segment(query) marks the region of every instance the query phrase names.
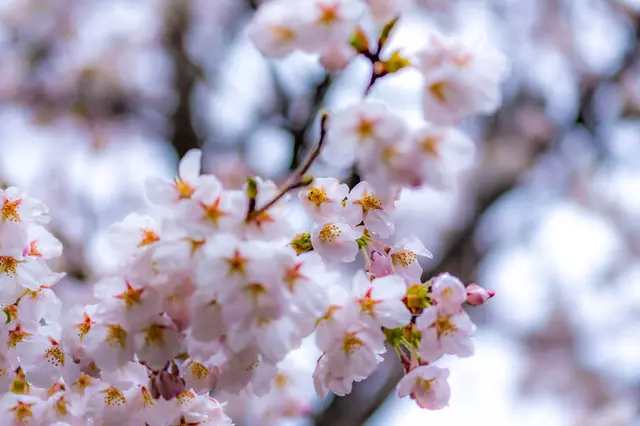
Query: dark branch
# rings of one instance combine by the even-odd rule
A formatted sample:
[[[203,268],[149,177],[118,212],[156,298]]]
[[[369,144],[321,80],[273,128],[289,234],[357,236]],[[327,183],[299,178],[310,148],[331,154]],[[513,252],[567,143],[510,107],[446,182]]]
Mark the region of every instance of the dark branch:
[[[172,84],[177,97],[177,104],[170,118],[172,127],[169,141],[180,159],[190,149],[201,147],[202,143],[195,128],[191,105],[195,86],[197,82],[199,73],[197,69],[185,48],[185,40],[190,24],[190,14],[189,1],[184,0],[169,3],[166,12],[166,23],[165,44],[173,65],[173,80]]]
[[[292,125],[291,130],[293,138],[292,156],[289,168],[293,172],[300,164],[304,147],[309,130],[312,126],[317,115],[324,103],[324,100],[328,92],[332,82],[331,75],[327,73],[321,81],[316,85],[311,101],[309,109],[304,120],[299,125]],[[285,108],[289,107],[286,104]]]

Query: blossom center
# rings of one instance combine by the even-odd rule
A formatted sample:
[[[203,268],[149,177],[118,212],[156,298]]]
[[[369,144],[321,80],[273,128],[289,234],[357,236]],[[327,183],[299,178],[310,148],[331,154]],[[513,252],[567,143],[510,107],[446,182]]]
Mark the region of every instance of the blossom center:
[[[324,189],[320,188],[317,188],[313,187],[315,188],[310,188],[307,195],[308,195],[308,200],[313,203],[318,207],[324,202],[328,201],[328,198],[326,193]]]
[[[368,296],[364,297],[359,300],[359,304],[361,309],[361,312],[365,313],[371,316],[371,317],[375,317],[376,313],[375,312],[375,308],[380,302],[379,300],[375,300],[370,297],[371,296]]]
[[[241,255],[240,250],[236,249],[231,257],[226,257],[223,259],[227,262],[228,268],[228,275],[238,274],[243,276],[245,272],[245,267],[248,259]]]
[[[381,162],[385,165],[387,166],[391,165],[392,161],[397,157],[399,153],[396,147],[392,146],[388,146],[384,147],[381,153]]]
[[[471,53],[462,53],[457,55],[456,55],[453,60],[454,64],[458,66],[459,67],[466,67],[470,65],[472,60],[472,56]]]
[[[366,193],[360,200],[355,201],[355,203],[361,206],[365,215],[371,211],[376,210],[382,210],[382,204],[381,200],[374,195],[370,193]]]
[[[254,300],[256,299],[267,292],[264,286],[260,283],[252,283],[245,286],[245,290],[251,295]]]
[[[124,348],[125,344],[125,341],[127,337],[127,332],[120,325],[116,324],[110,324],[106,326],[108,327],[108,332],[105,341],[113,348]]]
[[[274,379],[275,386],[279,389],[281,389],[281,390],[285,388],[289,382],[289,378],[285,375],[281,373],[277,373]]]
[[[364,342],[359,338],[357,337],[356,333],[352,332],[346,332],[343,338],[343,348],[342,346],[343,351],[350,355],[354,353],[360,347],[364,346]]]
[[[358,135],[361,142],[365,139],[373,137],[376,123],[374,120],[368,119],[364,117],[360,117],[357,125],[355,130]]]
[[[0,273],[4,273],[11,277],[16,276],[17,270],[18,260],[12,257],[8,256],[0,256]]]
[[[435,380],[435,378],[430,379],[426,379],[419,377],[415,380],[417,385],[423,392],[429,392],[431,389],[432,384]]]
[[[293,292],[296,284],[298,280],[306,278],[300,273],[300,269],[303,264],[299,263],[294,266],[286,270],[284,278],[284,281],[290,291]]]
[[[429,90],[436,99],[442,103],[447,103],[448,98],[449,84],[444,81],[438,81],[440,82],[433,83],[429,86]]]
[[[108,406],[112,407],[116,407],[124,405],[127,401],[125,395],[118,389],[112,386],[100,392],[104,393],[104,403]]]
[[[55,408],[59,415],[64,416],[68,415],[69,413],[68,406],[70,405],[69,401],[67,401],[63,395],[58,398],[55,403]]]
[[[319,238],[321,242],[326,244],[328,243],[332,243],[335,239],[339,238],[342,233],[342,230],[336,224],[328,223],[327,222],[319,232]]]
[[[220,209],[220,204],[221,200],[219,196],[212,204],[208,205],[201,203],[202,208],[205,210],[205,219],[209,221],[218,228],[219,224],[220,218],[228,214]]]
[[[10,221],[15,222],[20,222],[21,220],[20,214],[18,208],[21,203],[22,199],[17,199],[13,201],[8,200],[10,199],[5,199],[1,210],[2,218],[4,222]]]
[[[408,266],[417,260],[417,256],[414,252],[407,250],[391,254],[392,263],[396,266],[400,265],[404,267]]]
[[[56,344],[45,351],[44,360],[56,366],[64,366],[65,362],[65,356],[63,352],[60,347]]]
[[[114,296],[117,299],[123,300],[126,308],[131,308],[135,304],[142,304],[141,296],[145,289],[134,289],[127,280],[126,285],[127,289],[124,292]]]
[[[159,236],[154,230],[150,229],[141,229],[142,238],[138,245],[138,247],[142,247],[153,243],[160,240]]]
[[[192,392],[186,389],[179,394],[178,394],[176,398],[182,406],[186,406],[190,404],[195,398],[196,395]]]
[[[178,192],[180,198],[183,199],[187,199],[191,197],[195,191],[195,189],[190,185],[183,180],[178,178],[176,178],[174,183],[175,187]]]
[[[84,319],[82,323],[76,324],[76,328],[78,328],[78,337],[81,341],[90,330],[91,328],[91,325],[95,323],[85,312],[84,314]]]
[[[33,413],[31,407],[36,403],[26,403],[18,400],[16,405],[9,410],[14,413],[15,417],[20,421],[24,421],[28,418],[33,418]]]
[[[335,3],[331,5],[319,5],[320,11],[320,15],[319,20],[318,18],[319,23],[326,25],[330,25],[334,23],[339,20],[339,5]]]
[[[282,25],[275,25],[271,27],[272,34],[281,42],[286,42],[294,40],[296,38],[296,34],[294,30],[289,27]]]
[[[164,332],[165,326],[158,324],[153,324],[148,327],[144,329],[145,335],[145,343],[147,346],[154,345],[162,345],[164,342]]]
[[[202,364],[198,362],[194,361],[190,361],[189,365],[191,369],[191,371],[194,377],[195,377],[199,380],[203,380],[207,378],[209,374],[209,369]]]
[[[36,241],[34,240],[29,243],[28,251],[27,251],[26,255],[36,257],[41,257],[42,255]]]
[[[320,324],[322,321],[326,321],[330,320],[333,316],[334,312],[340,309],[342,309],[342,307],[338,305],[331,305],[328,309],[326,313],[321,317],[316,320],[316,326]]]
[[[142,386],[141,391],[141,392],[143,399],[143,404],[144,408],[150,408],[155,406],[156,404],[153,397],[152,396],[145,386]]]
[[[84,373],[81,373],[80,377],[78,379],[74,384],[74,386],[76,386],[82,390],[88,388],[91,384],[93,380],[91,377]]]
[[[451,316],[447,315],[438,315],[435,321],[432,326],[436,329],[438,337],[439,338],[444,335],[447,335],[456,331],[457,331],[457,327],[456,327],[451,320]]]
[[[434,136],[428,136],[423,139],[421,143],[421,148],[424,153],[430,156],[435,157],[439,157],[439,149],[440,139]]]
[[[22,342],[25,338],[33,336],[32,335],[32,334],[24,331],[22,330],[20,325],[18,325],[14,330],[10,330],[9,333],[8,346],[11,347],[15,347],[18,343]]]

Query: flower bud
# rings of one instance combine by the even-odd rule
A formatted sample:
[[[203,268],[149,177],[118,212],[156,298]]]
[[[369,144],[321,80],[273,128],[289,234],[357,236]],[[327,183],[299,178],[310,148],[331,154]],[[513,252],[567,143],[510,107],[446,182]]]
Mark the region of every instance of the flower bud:
[[[297,234],[291,242],[291,246],[296,252],[299,255],[303,253],[308,252],[313,250],[313,246],[312,246],[310,233],[301,233]]]
[[[466,302],[473,306],[477,306],[481,305],[494,296],[496,292],[489,290],[487,290],[474,283],[471,284],[466,287],[466,291],[467,297]]]
[[[376,277],[382,277],[393,274],[393,268],[392,261],[391,257],[387,254],[383,252],[375,250],[371,250],[371,263],[368,269],[368,272]]]
[[[161,371],[153,380],[153,384],[151,387],[153,397],[156,393],[163,397],[167,401],[171,400],[185,390],[185,384],[183,379],[170,373],[167,371]]]

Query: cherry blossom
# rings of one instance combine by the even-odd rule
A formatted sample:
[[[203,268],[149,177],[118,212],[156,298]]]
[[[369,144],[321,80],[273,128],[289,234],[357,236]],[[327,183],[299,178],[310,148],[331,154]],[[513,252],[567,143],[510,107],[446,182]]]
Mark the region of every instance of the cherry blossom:
[[[190,198],[199,186],[200,166],[201,158],[202,154],[200,150],[190,150],[181,161],[179,167],[179,175],[173,182],[157,178],[150,178],[147,183],[147,195],[150,201],[161,206],[169,206],[177,203],[181,200]]]
[[[347,185],[341,183],[337,180],[332,178],[317,178],[307,187],[303,189],[297,194],[301,205],[307,214],[314,220],[322,221],[324,219],[328,219],[335,216],[340,216],[344,214],[344,207],[342,203],[349,193],[349,189]]]
[[[432,283],[432,293],[440,311],[445,313],[456,314],[462,310],[461,305],[465,302],[467,297],[465,288],[462,282],[457,278],[448,273],[444,273],[437,276]]]
[[[354,276],[354,292],[358,304],[360,308],[360,315],[364,321],[369,322],[382,327],[391,328],[405,326],[411,321],[411,314],[402,300],[406,292],[406,284],[402,277],[394,275],[388,275],[381,278],[377,278],[372,281],[368,279],[362,271],[361,271]]]
[[[501,102],[500,84],[505,77],[509,67],[508,62],[502,54],[489,45],[481,44],[472,47],[455,38],[448,38],[434,32],[430,37],[428,46],[417,54],[416,66],[425,77],[424,107],[425,117],[430,122],[446,125],[455,124],[461,120],[475,114],[489,114],[495,111]]]
[[[359,248],[356,240],[362,236],[365,228],[359,227],[355,227],[342,221],[338,218],[337,220],[314,224],[311,233],[311,240],[314,250],[325,259],[334,261],[351,262],[355,260]]]
[[[390,249],[389,254],[394,272],[403,277],[410,283],[420,282],[422,269],[418,261],[418,256],[432,258],[432,254],[424,246],[420,240],[413,236],[409,236],[400,240]]]
[[[456,315],[450,315],[443,312],[436,306],[424,309],[424,312],[417,318],[416,325],[421,334],[420,346],[418,350],[421,357],[425,360],[431,362],[435,361],[445,354],[454,354],[464,358],[470,356],[475,352],[471,338],[475,331],[476,327],[471,321],[466,313],[462,312]]]
[[[345,216],[349,218],[350,222],[355,224],[363,222],[367,230],[383,238],[387,238],[394,232],[395,228],[392,218],[392,214],[395,208],[395,199],[390,197],[386,194],[380,195],[366,180],[359,183],[350,191],[345,204]]]
[[[404,139],[408,134],[408,127],[402,118],[390,111],[386,104],[379,101],[368,100],[353,104],[335,112],[334,118],[330,121],[327,139],[327,144],[322,153],[323,159],[334,166],[341,167],[349,167],[356,161],[361,165],[372,167],[378,165],[374,160],[377,151],[383,146],[393,146],[396,142]]]
[[[427,366],[420,366],[407,373],[399,382],[397,388],[397,393],[399,397],[409,396],[417,402],[420,407],[433,410],[437,410],[443,408],[448,405],[450,394],[450,388],[447,382],[449,374],[449,370],[429,365]]]

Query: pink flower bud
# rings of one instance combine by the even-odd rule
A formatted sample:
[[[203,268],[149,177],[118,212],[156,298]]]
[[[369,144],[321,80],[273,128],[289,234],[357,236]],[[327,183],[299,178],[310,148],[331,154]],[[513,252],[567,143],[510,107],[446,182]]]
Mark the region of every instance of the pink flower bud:
[[[154,382],[155,388],[152,385],[152,395],[157,392],[161,396],[167,401],[171,400],[182,392],[185,388],[184,381],[179,377],[173,375],[167,371],[161,371],[155,378]]]
[[[328,47],[321,56],[320,61],[323,66],[329,71],[341,71],[346,68],[350,61],[355,55],[356,53],[350,45],[340,43]]]
[[[467,297],[466,302],[471,305],[476,306],[482,305],[484,303],[495,295],[495,291],[487,290],[474,283],[467,286],[466,291]]]
[[[368,272],[376,277],[382,277],[393,274],[392,260],[390,256],[383,252],[372,250],[371,253],[371,264],[369,268]]]

